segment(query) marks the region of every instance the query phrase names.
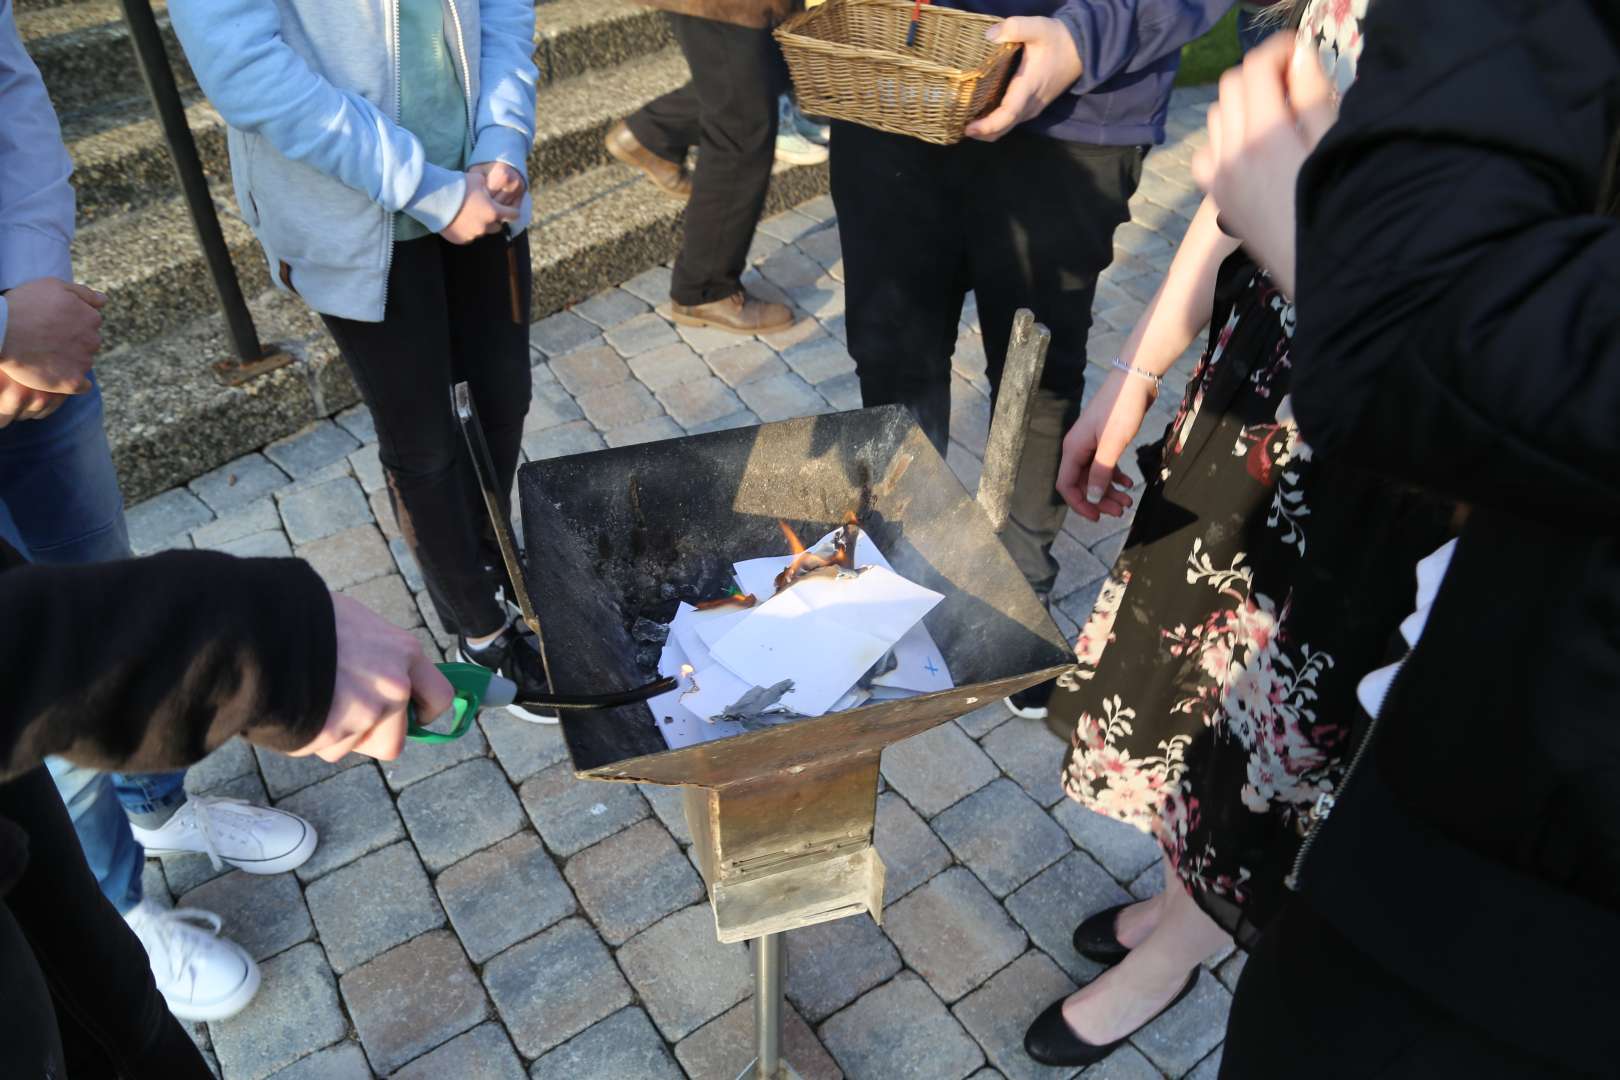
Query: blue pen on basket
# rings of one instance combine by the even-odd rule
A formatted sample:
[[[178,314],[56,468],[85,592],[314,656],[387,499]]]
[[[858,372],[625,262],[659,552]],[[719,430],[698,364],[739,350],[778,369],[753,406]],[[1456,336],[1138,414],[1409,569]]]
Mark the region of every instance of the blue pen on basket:
[[[933,0],[914,0],[913,10],[907,32],[905,45],[909,48],[915,46],[919,29],[921,8],[924,3],[931,3]]]

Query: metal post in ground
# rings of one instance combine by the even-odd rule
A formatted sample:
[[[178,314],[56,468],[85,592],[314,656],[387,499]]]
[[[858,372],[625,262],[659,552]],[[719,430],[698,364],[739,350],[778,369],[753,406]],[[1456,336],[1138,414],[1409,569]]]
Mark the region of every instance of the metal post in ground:
[[[754,1003],[756,1058],[739,1076],[737,1080],[800,1080],[799,1075],[782,1057],[784,978],[781,934],[769,934],[753,940],[754,982]]]
[[[284,352],[266,354],[261,344],[226,244],[202,165],[150,0],[120,0],[140,69],[165,138],[228,328],[234,357],[214,365],[222,380],[233,385],[291,361]]]

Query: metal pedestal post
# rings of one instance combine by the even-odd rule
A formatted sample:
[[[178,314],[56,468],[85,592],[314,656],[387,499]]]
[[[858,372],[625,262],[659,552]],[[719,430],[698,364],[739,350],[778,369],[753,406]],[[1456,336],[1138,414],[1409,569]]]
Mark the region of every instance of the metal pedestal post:
[[[754,980],[754,1003],[756,1059],[738,1075],[737,1080],[800,1080],[799,1076],[782,1057],[784,978],[781,934],[769,934],[753,940]]]

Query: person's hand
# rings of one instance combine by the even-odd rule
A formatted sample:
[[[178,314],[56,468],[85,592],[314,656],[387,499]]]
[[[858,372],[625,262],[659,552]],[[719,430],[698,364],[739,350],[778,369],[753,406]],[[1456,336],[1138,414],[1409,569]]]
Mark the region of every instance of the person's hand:
[[[1133,481],[1116,465],[1132,439],[1136,436],[1156,395],[1148,381],[1117,371],[1112,371],[1064,438],[1056,488],[1067,504],[1082,517],[1094,522],[1102,516],[1120,517],[1133,500],[1122,489],[1133,487]]]
[[[503,226],[517,217],[518,209],[497,203],[484,187],[482,174],[468,172],[466,192],[462,206],[453,220],[440,234],[450,242],[460,245],[468,244],[484,236],[500,232]]]
[[[505,163],[496,161],[474,164],[467,169],[468,174],[482,177],[486,191],[496,203],[509,207],[519,207],[527,189],[526,180],[520,171]]]
[[[1082,73],[1082,63],[1072,36],[1062,22],[1043,16],[1020,16],[1008,18],[990,29],[985,36],[991,41],[1021,43],[1023,48],[1018,68],[1008,84],[998,108],[965,126],[965,136],[994,142],[1020,124],[1037,116],[1053,101],[1072,86]]]
[[[403,747],[408,725],[407,707],[414,700],[424,723],[451,708],[455,694],[449,682],[424,653],[420,643],[411,632],[399,629],[351,598],[334,592],[332,596],[337,645],[337,668],[332,703],[322,730],[313,741],[292,752],[290,756],[314,755],[333,763],[352,751],[386,761],[397,758]]]
[[[23,283],[6,292],[7,322],[4,341],[0,343],[0,372],[26,387],[57,394],[76,394],[88,389],[87,375],[100,348],[101,309],[107,297],[82,285],[53,278],[42,278]]]
[[[1194,152],[1192,176],[1220,207],[1220,228],[1243,241],[1245,247],[1272,273],[1287,294],[1293,296],[1295,197],[1296,180],[1304,160],[1337,117],[1335,92],[1312,51],[1295,49],[1292,35],[1278,34],[1250,52],[1241,67],[1228,70],[1220,80],[1219,100],[1208,109],[1208,143]]]
[[[37,390],[19,383],[0,372],[0,430],[16,420],[42,420],[49,416],[68,400],[69,395],[58,394]]]

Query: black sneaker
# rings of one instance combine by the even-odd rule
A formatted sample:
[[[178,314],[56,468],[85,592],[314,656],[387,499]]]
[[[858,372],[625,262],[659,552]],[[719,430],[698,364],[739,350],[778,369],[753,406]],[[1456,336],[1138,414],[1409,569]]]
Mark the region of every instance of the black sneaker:
[[[1014,694],[1005,699],[1005,703],[1011,712],[1018,717],[1030,720],[1047,720],[1049,713],[1048,706],[1056,686],[1056,681],[1049,681]]]
[[[534,638],[519,632],[519,624],[511,626],[499,637],[483,648],[473,647],[463,636],[458,636],[458,656],[461,661],[489,669],[516,684],[518,703],[506,706],[508,712],[518,718],[532,723],[557,724],[559,720],[557,713],[538,713],[523,707],[522,702],[550,692],[549,683]]]

